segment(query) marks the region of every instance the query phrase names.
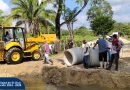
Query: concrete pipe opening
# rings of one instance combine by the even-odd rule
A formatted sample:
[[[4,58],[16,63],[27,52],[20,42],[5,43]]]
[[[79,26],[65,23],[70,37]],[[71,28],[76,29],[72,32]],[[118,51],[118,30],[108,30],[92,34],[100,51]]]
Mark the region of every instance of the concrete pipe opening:
[[[82,63],[83,59],[83,54],[84,56],[82,48],[78,47],[74,47],[76,48],[69,49],[64,52],[65,57],[64,55],[64,61],[68,67],[69,66],[75,65],[81,63]]]
[[[73,58],[72,54],[68,51],[65,51],[64,53],[66,57],[66,58],[70,64],[71,63],[73,62]]]

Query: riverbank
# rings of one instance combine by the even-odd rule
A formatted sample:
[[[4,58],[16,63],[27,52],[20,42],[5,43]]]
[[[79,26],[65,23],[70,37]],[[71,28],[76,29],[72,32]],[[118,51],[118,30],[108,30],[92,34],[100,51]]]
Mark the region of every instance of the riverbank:
[[[121,72],[109,71],[101,69],[83,69],[76,67],[64,68],[60,68],[51,66],[49,67],[44,67],[43,70],[43,77],[45,82],[49,84],[53,84],[57,86],[63,86],[67,85],[78,86],[78,87],[88,85],[98,85],[103,87],[116,88],[130,88],[130,73],[128,72]]]

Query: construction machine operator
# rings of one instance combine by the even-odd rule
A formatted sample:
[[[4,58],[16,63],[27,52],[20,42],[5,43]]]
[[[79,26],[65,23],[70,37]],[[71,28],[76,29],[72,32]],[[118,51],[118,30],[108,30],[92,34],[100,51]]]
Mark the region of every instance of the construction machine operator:
[[[8,31],[6,31],[6,35],[5,33],[4,38],[5,42],[9,42],[11,38],[11,37]]]

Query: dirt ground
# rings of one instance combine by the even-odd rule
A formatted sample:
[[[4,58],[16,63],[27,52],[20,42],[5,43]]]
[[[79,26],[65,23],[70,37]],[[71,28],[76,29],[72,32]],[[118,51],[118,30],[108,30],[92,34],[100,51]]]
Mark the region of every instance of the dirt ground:
[[[43,60],[35,61],[30,60],[32,59],[28,59],[26,60],[25,60],[21,63],[19,64],[9,65],[4,62],[0,62],[0,77],[4,77],[17,76],[22,76],[26,75],[25,76],[27,75],[34,76],[32,75],[36,76],[36,75],[40,76],[41,74],[42,67],[45,65],[48,65],[49,67],[49,64],[44,64],[44,61]],[[57,54],[56,57],[56,59],[53,55],[54,65],[52,66],[64,67],[64,65],[62,65],[62,62],[60,58],[61,57],[63,56],[63,52],[62,54]]]
[[[17,76],[31,75],[30,76],[36,75],[40,76],[42,71],[41,71],[43,67],[44,66],[48,64],[44,64],[43,61],[44,60],[36,61],[31,61],[29,58],[28,60],[24,60],[23,63],[18,64],[14,65],[7,65],[7,64],[2,62],[1,64],[0,62],[0,77],[4,77]],[[122,39],[125,43],[126,44],[121,52],[122,52],[121,55],[120,63],[119,67],[120,65],[120,70],[123,71],[125,71],[130,72],[130,42],[124,39]],[[52,57],[52,58],[54,61],[54,66],[62,67],[66,67],[63,62],[63,53],[59,53],[61,54],[57,54],[57,55]],[[82,68],[82,65],[77,65],[79,66],[75,66],[78,67]]]

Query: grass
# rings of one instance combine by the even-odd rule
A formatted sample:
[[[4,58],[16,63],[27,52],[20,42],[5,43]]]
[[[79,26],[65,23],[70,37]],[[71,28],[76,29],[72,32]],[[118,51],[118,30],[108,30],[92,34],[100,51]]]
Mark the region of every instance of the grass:
[[[92,35],[85,35],[87,36],[79,35],[75,35],[74,37],[75,43],[76,41],[77,46],[80,46],[83,40],[92,41],[92,40],[96,40],[98,38],[96,36]],[[68,36],[62,36],[62,40],[67,42],[68,38]]]
[[[75,35],[74,37],[75,41],[80,41],[84,40],[91,41],[97,39],[97,37],[92,35],[88,35],[84,36],[80,35]],[[62,40],[68,40],[68,36],[62,36]]]
[[[125,39],[130,40],[130,38],[127,38]]]

